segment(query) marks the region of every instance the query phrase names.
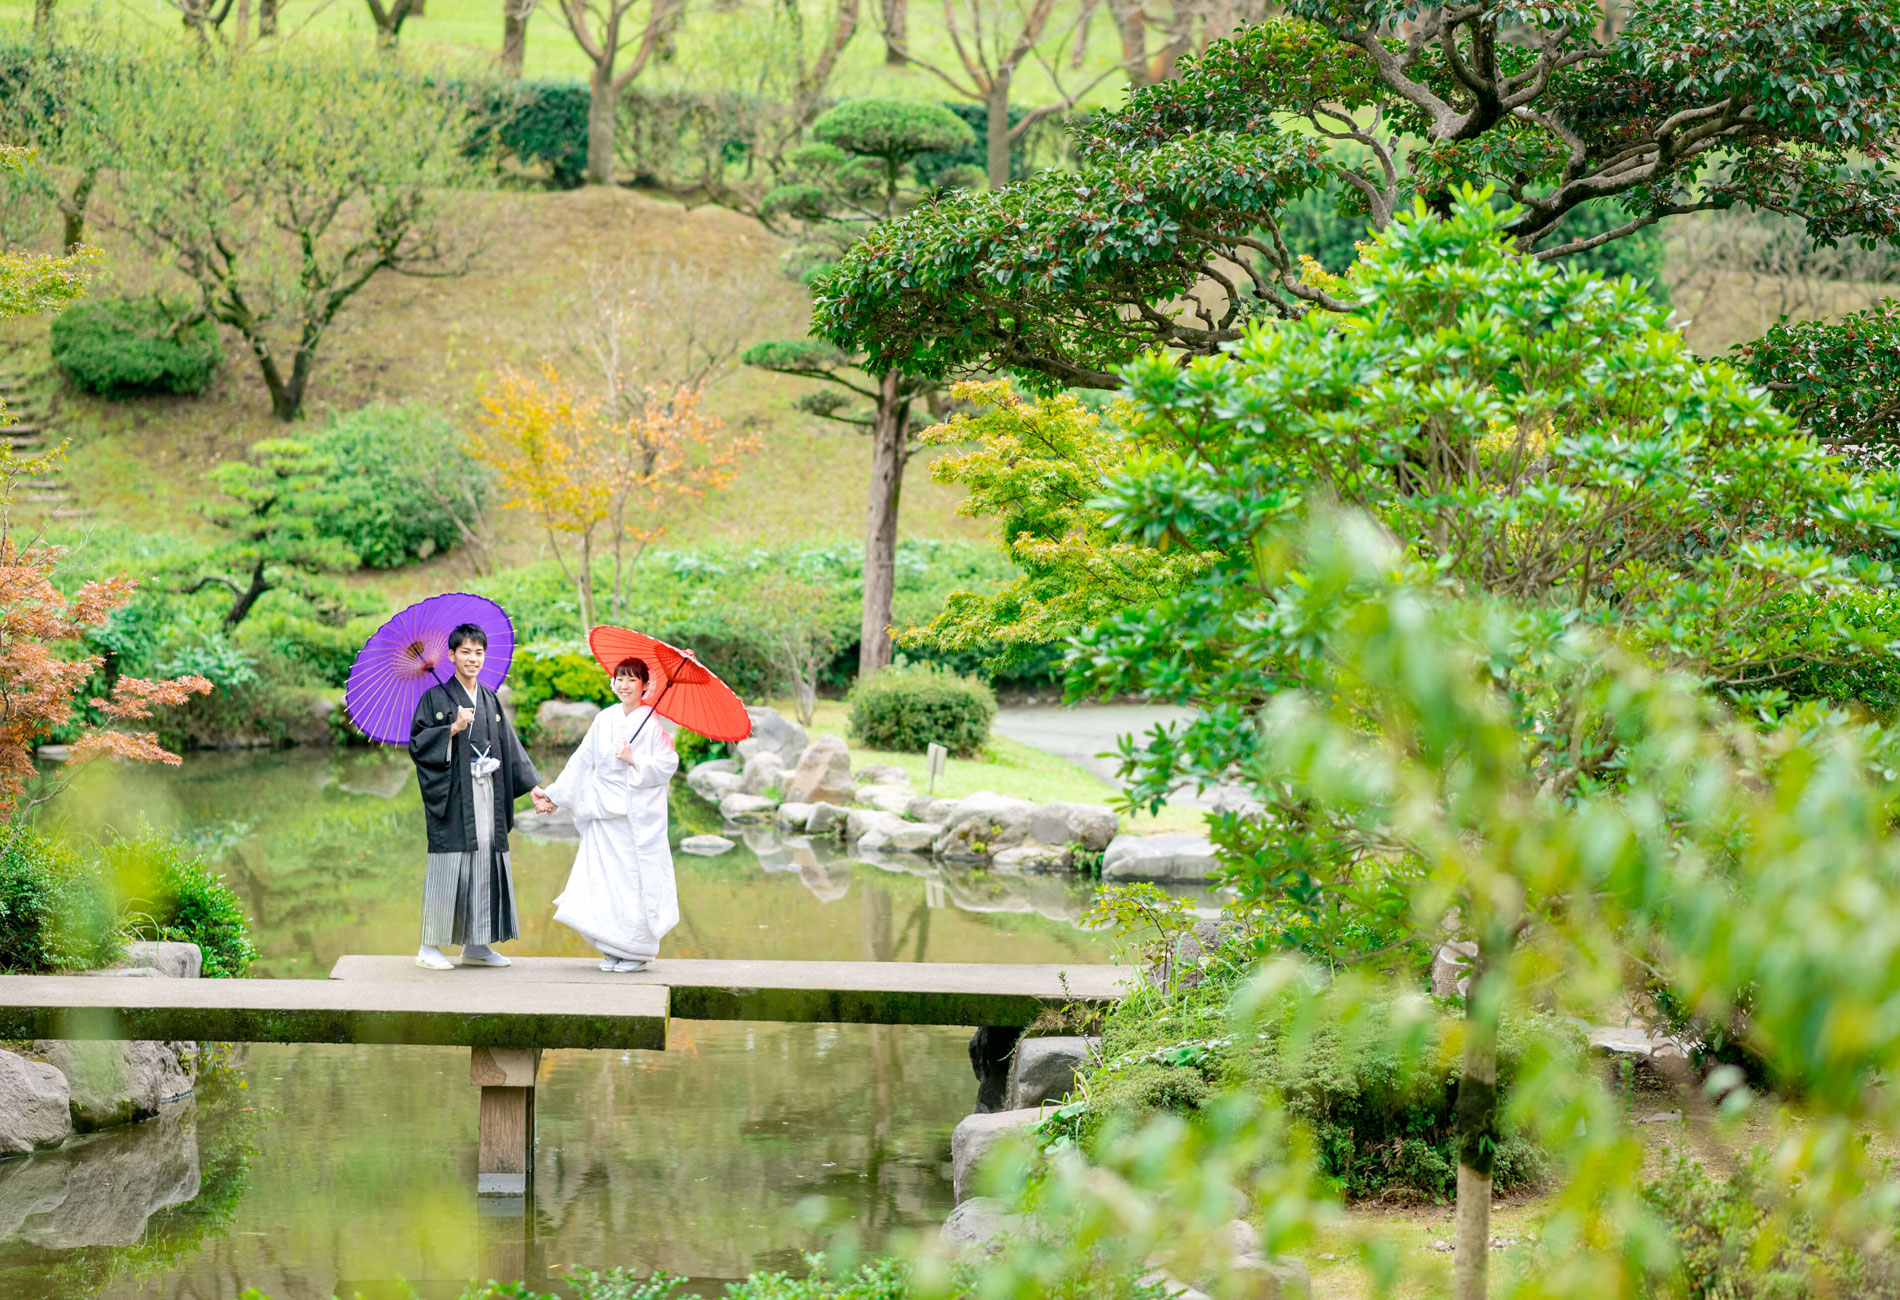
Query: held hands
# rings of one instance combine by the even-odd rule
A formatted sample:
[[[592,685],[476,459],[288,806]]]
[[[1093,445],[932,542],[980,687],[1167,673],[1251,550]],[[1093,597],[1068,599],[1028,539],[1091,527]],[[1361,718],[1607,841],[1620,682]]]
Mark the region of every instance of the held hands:
[[[531,790],[529,794],[534,810],[544,815],[556,811],[558,805],[538,786]]]
[[[457,709],[457,714],[450,731],[451,736],[458,735],[472,724],[474,712],[472,707],[462,707]]]

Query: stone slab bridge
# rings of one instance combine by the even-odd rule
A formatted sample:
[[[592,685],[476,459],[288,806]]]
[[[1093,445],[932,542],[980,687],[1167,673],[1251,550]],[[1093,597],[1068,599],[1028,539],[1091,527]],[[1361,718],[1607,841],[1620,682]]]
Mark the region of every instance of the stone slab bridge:
[[[509,968],[458,967],[450,972],[422,971],[409,956],[344,956],[326,980],[120,979],[85,976],[0,976],[0,1039],[89,1039],[398,1044],[470,1047],[471,1084],[480,1088],[478,1194],[525,1194],[533,1166],[535,1081],[542,1049],[666,1049],[669,1019],[971,1026],[979,1030],[972,1044],[972,1062],[985,1089],[1021,1033],[1047,1011],[1069,1006],[1101,1008],[1123,996],[1135,974],[1126,967],[883,962],[660,960],[638,974],[602,973],[593,958],[516,958]]]

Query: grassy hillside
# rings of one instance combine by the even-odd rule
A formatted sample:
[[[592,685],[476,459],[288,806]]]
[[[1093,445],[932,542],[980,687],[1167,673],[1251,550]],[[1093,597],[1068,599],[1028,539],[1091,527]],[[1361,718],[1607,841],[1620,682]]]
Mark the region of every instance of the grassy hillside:
[[[654,63],[642,76],[640,85],[744,86],[759,78],[761,45],[773,7],[769,0],[734,0],[730,3],[691,6],[671,58]],[[502,30],[501,0],[427,0],[423,14],[407,19],[400,39],[404,59],[417,66],[477,73],[492,68],[499,55]],[[1095,83],[1082,103],[1095,107],[1118,100],[1125,78],[1114,68],[1121,51],[1106,7],[1095,7],[1085,35],[1080,69],[1075,58],[1075,0],[1063,0],[1043,46],[1070,94]],[[888,66],[875,7],[864,6],[856,33],[841,59],[830,90],[840,96],[882,95],[939,100],[956,96],[925,68]],[[173,40],[182,25],[176,8],[143,0],[57,0],[60,22],[70,31],[106,32],[121,40]],[[281,38],[371,40],[376,30],[363,0],[288,0],[279,7]],[[553,3],[541,5],[530,20],[523,73],[531,78],[585,78],[591,67]],[[910,8],[911,45],[920,58],[947,68],[957,66],[940,7],[916,4]],[[1017,102],[1028,108],[1059,98],[1047,69],[1032,58],[1015,80]],[[32,22],[33,0],[0,0],[0,22],[24,27]],[[814,11],[808,18],[814,45],[827,18]],[[645,11],[636,8],[628,25]]]
[[[377,400],[426,399],[471,427],[483,377],[500,365],[529,363],[542,356],[571,357],[591,267],[630,257],[638,267],[681,264],[731,274],[710,310],[737,311],[746,342],[804,333],[804,292],[778,274],[779,242],[751,220],[716,208],[691,209],[619,189],[574,191],[453,195],[455,219],[479,247],[469,274],[451,279],[378,278],[351,303],[329,337],[312,386],[306,423]],[[67,476],[95,520],[179,533],[202,527],[194,512],[206,469],[260,439],[283,436],[291,428],[273,420],[253,359],[234,346],[213,388],[200,397],[110,402],[76,393],[48,372],[46,321],[13,322],[0,338],[11,353],[0,366],[15,373],[38,371],[58,394],[61,432],[72,440]],[[734,366],[709,394],[708,408],[731,425],[758,428],[765,440],[732,487],[701,502],[667,538],[670,545],[741,539],[765,543],[859,535],[869,461],[864,439],[791,408],[807,383]],[[979,536],[980,527],[955,515],[956,494],[930,483],[925,464],[913,464],[905,491],[905,532],[915,537]],[[94,291],[138,293],[176,281],[99,223],[108,270]],[[518,515],[501,515],[506,564],[539,559],[544,544]],[[430,587],[459,563],[452,554],[439,562],[376,578],[400,589]]]

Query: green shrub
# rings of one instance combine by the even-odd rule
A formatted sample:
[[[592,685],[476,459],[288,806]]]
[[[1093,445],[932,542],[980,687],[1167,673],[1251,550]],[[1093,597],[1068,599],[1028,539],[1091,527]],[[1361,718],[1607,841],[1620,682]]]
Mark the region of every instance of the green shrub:
[[[118,959],[128,938],[192,942],[201,948],[207,977],[241,977],[258,954],[250,940],[250,924],[237,897],[191,848],[155,833],[113,839],[98,848],[69,846],[24,828],[6,831],[0,846],[0,972],[43,973],[107,966]]]
[[[316,516],[323,533],[341,540],[359,555],[364,568],[394,568],[454,547],[461,536],[453,513],[423,482],[423,473],[432,474],[436,489],[451,491],[469,517],[485,507],[490,479],[488,469],[467,456],[454,424],[436,408],[418,403],[376,404],[333,417],[325,428],[307,440],[312,449],[331,463],[324,482],[326,505]]]
[[[118,894],[124,932],[132,938],[197,943],[202,953],[205,978],[242,978],[258,955],[250,936],[250,922],[239,899],[219,875],[214,874],[197,852],[173,839],[149,831],[137,837],[121,837],[110,841],[101,848],[97,866]]]
[[[942,744],[955,755],[968,757],[987,743],[997,704],[989,688],[973,678],[957,675],[930,665],[910,665],[888,668],[855,685],[847,698],[850,706],[849,725],[853,737],[872,748],[900,752],[923,752],[931,742]]]
[[[110,965],[124,948],[111,898],[99,876],[76,851],[25,828],[0,828],[0,917],[0,972],[37,974]]]
[[[590,93],[586,82],[561,80],[522,80],[469,88],[458,82],[475,102],[469,152],[472,157],[494,153],[512,157],[526,166],[545,165],[554,188],[575,189],[584,182]]]
[[[1347,1199],[1406,1197],[1443,1202],[1455,1192],[1457,1160],[1454,1135],[1456,1055],[1445,1050],[1442,1071],[1403,1055],[1388,1028],[1390,1008],[1372,1007],[1350,1033],[1338,1023],[1322,1024],[1293,1051],[1286,1050],[1292,1025],[1279,1007],[1268,1007],[1250,1033],[1235,1035],[1230,1002],[1251,964],[1253,939],[1235,934],[1230,959],[1213,962],[1201,984],[1163,994],[1149,987],[1115,1007],[1104,1020],[1100,1064],[1085,1074],[1084,1100],[1061,1108],[1046,1131],[1085,1143],[1112,1121],[1137,1124],[1161,1111],[1190,1115],[1227,1088],[1274,1093],[1313,1133],[1320,1169]],[[1552,1019],[1507,1019],[1499,1042],[1499,1093],[1506,1096],[1522,1062],[1545,1048],[1582,1053],[1581,1035]],[[1549,1155],[1526,1135],[1506,1128],[1496,1154],[1494,1177],[1500,1190],[1534,1188],[1551,1176]],[[1440,1047],[1451,1039],[1450,1018],[1438,1025]]]
[[[195,314],[188,304],[155,298],[85,301],[64,310],[51,324],[51,353],[56,364],[83,391],[114,399],[161,394],[197,394],[208,386],[225,358],[215,321]]]
[[[1697,1161],[1682,1156],[1659,1178],[1644,1185],[1643,1194],[1650,1207],[1668,1223],[1680,1256],[1683,1292],[1691,1300],[1804,1300],[1810,1296],[1851,1296],[1866,1300],[1889,1300],[1900,1295],[1900,1282],[1892,1268],[1850,1246],[1829,1240],[1809,1216],[1788,1210],[1796,1189],[1776,1184],[1766,1153],[1756,1149],[1745,1157],[1726,1181],[1712,1178]]]
[[[181,706],[161,708],[154,712],[152,727],[163,745],[179,751],[227,748],[266,748],[302,744],[321,744],[333,741],[325,702],[333,700],[337,692],[310,685],[307,674],[296,663],[275,652],[264,652],[253,659],[252,676],[244,682],[220,687]]]
[[[725,756],[727,746],[683,727],[675,734],[675,749],[680,761],[680,769],[683,773],[699,762]]]

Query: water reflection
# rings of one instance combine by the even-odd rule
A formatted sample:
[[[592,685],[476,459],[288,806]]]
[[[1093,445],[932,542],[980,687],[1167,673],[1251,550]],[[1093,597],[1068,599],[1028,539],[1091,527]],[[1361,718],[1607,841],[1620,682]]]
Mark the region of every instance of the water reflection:
[[[252,1285],[285,1300],[394,1295],[398,1277],[428,1296],[453,1296],[476,1275],[545,1284],[564,1267],[615,1264],[713,1279],[797,1264],[815,1241],[796,1207],[814,1193],[832,1198],[872,1243],[938,1223],[950,1208],[948,1135],[975,1095],[962,1029],[675,1022],[667,1053],[549,1052],[543,1060],[534,1196],[514,1213],[486,1213],[473,1195],[476,1098],[462,1049],[263,1044],[243,1050],[229,1098],[199,1104],[193,1123],[204,1157],[204,1189],[192,1200],[181,1164],[150,1156],[148,1186],[125,1181],[126,1204],[153,1201],[139,1246],[80,1245],[48,1208],[0,1219],[0,1292],[10,1300],[96,1294],[226,1300]],[[78,838],[148,822],[196,841],[241,895],[257,922],[261,976],[319,977],[345,952],[410,952],[416,943],[421,816],[410,767],[402,754],[194,756],[175,772],[96,766],[45,811],[47,826]],[[1102,960],[1096,941],[1072,926],[1091,890],[1075,880],[945,868],[905,855],[853,860],[837,845],[750,829],[720,858],[678,857],[682,919],[662,955],[899,961],[1077,962]],[[575,853],[571,840],[522,837],[516,839],[517,894],[525,932],[514,953],[579,956],[586,947],[550,917]],[[97,1202],[96,1218],[120,1239],[139,1238],[134,1220],[76,1172],[61,1175],[65,1206]],[[673,837],[718,829],[715,813],[682,789],[675,797]],[[16,1178],[26,1206],[43,1159],[0,1167],[0,1200]],[[107,1137],[145,1144],[162,1131],[151,1125]],[[228,1153],[250,1149],[257,1155],[234,1177]]]

